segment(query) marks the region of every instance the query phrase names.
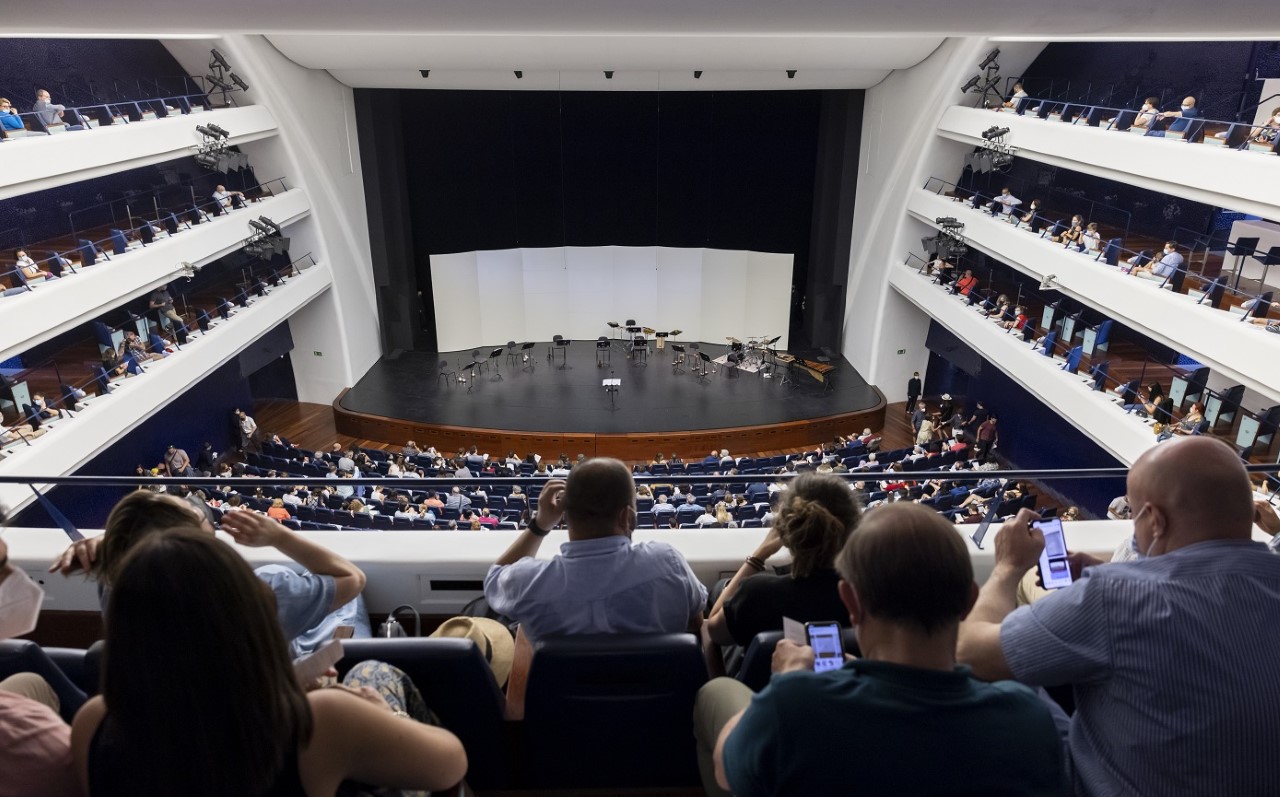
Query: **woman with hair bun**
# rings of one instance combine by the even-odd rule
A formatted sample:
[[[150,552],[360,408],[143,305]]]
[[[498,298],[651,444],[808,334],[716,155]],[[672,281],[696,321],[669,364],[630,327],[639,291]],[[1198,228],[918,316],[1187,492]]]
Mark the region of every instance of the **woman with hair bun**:
[[[747,558],[719,595],[703,627],[706,638],[715,644],[747,647],[758,632],[781,630],[783,616],[802,622],[835,621],[847,627],[849,620],[837,593],[838,576],[834,568],[835,558],[861,519],[861,509],[848,483],[835,475],[807,473],[792,479],[780,498],[777,519],[753,554]],[[789,574],[765,573],[765,562],[785,546],[794,557]]]

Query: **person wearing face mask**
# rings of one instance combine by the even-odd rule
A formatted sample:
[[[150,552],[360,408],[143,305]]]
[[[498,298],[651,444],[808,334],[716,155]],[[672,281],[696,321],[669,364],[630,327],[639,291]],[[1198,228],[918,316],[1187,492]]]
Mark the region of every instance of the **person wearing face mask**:
[[[1157,113],[1156,109],[1158,102],[1158,98],[1154,97],[1149,97],[1145,99],[1140,110],[1131,125],[1132,127],[1142,129],[1149,129],[1157,117]]]
[[[1196,101],[1194,97],[1189,96],[1184,98],[1179,110],[1159,113],[1156,118],[1161,121],[1172,120],[1165,130],[1151,129],[1146,134],[1150,136],[1163,137],[1168,133],[1182,133],[1187,131],[1193,119],[1201,118],[1202,114],[1196,106]]]
[[[1252,130],[1250,140],[1257,143],[1266,144],[1274,144],[1280,132],[1280,107],[1276,107],[1273,111],[1263,126]]]
[[[1001,194],[993,198],[988,207],[993,216],[1003,214],[1010,217],[1014,209],[1022,204],[1022,200],[1013,195],[1008,187],[1002,189]]]
[[[1014,678],[1028,685],[1072,685],[1076,707],[1066,739],[1076,793],[1092,795],[1165,794],[1267,794],[1280,782],[1280,762],[1258,745],[1280,733],[1280,683],[1267,676],[1280,658],[1280,635],[1271,632],[1280,613],[1280,560],[1252,538],[1256,513],[1250,479],[1235,451],[1218,439],[1200,436],[1175,439],[1145,452],[1131,468],[1126,486],[1134,531],[1130,545],[1135,561],[1108,564],[1079,553],[1072,555],[1073,584],[1025,607],[1013,608],[1017,581],[1038,561],[1044,537],[1028,525],[1038,516],[1025,509],[1001,528],[995,542],[995,567],[958,635],[958,657],[984,679]]]
[[[484,594],[491,610],[521,623],[524,634],[532,641],[545,636],[602,633],[672,633],[699,629],[707,592],[682,555],[666,542],[631,542],[636,523],[635,483],[626,465],[615,459],[595,458],[573,468],[567,480],[549,479],[541,490],[537,511],[527,527],[489,569],[484,581]],[[535,558],[544,538],[563,516],[568,519],[568,542],[561,545],[560,554],[550,559]]]
[[[0,794],[4,797],[34,794],[68,797],[79,794],[79,787],[73,773],[69,726],[59,714],[61,704],[57,693],[46,680],[34,672],[21,671],[0,680]],[[0,537],[0,641],[28,633],[35,628],[44,593],[26,574],[9,562],[7,543]],[[0,652],[0,663],[8,664],[8,649]]]
[[[1183,257],[1178,251],[1177,243],[1173,241],[1166,241],[1160,260],[1153,260],[1143,265],[1134,266],[1130,273],[1135,276],[1140,276],[1151,279],[1164,279],[1172,276],[1184,263]]]
[[[776,646],[770,683],[758,696],[734,679],[715,678],[700,690],[695,706],[694,727],[704,784],[709,795],[820,795],[853,793],[890,794],[1067,794],[1063,750],[1049,710],[1030,688],[1011,682],[983,683],[955,661],[956,628],[976,598],[972,561],[963,539],[942,516],[926,507],[905,503],[888,504],[868,513],[836,557],[837,593],[857,637],[862,654],[838,669],[814,673],[815,649],[783,639]],[[920,765],[922,751],[927,751],[928,766]]]

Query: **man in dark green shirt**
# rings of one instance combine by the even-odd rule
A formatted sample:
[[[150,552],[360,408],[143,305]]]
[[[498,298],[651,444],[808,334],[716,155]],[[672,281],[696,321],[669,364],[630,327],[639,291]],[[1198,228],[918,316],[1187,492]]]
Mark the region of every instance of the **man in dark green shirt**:
[[[714,775],[719,787],[741,796],[786,794],[809,795],[884,794],[1063,795],[1067,786],[1061,738],[1048,708],[1033,690],[1012,682],[983,683],[955,663],[956,629],[977,596],[969,552],[954,528],[933,511],[913,504],[892,504],[869,513],[837,558],[838,590],[857,632],[864,657],[830,673],[813,673],[814,649],[782,640],[775,653],[773,682],[755,698],[718,678],[701,691],[694,724],[701,751],[714,744]],[[730,717],[733,702],[745,707]]]

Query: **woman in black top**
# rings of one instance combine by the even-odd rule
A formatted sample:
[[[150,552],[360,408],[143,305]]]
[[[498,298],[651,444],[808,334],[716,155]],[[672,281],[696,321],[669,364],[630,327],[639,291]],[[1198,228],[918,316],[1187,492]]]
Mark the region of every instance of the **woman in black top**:
[[[836,587],[839,578],[834,569],[834,559],[861,519],[861,509],[847,482],[833,475],[805,473],[792,480],[780,499],[777,519],[752,556],[748,557],[720,594],[703,627],[707,640],[722,645],[748,646],[757,633],[782,629],[783,616],[802,622],[834,621],[848,627],[850,617],[840,600]],[[785,546],[794,558],[788,575],[766,574],[764,562]]]

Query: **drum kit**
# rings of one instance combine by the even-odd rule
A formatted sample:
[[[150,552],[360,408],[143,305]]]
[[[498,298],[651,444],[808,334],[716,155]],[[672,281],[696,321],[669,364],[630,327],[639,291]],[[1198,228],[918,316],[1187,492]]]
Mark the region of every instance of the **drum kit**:
[[[733,336],[725,336],[731,347],[727,357],[727,365],[762,373],[765,378],[771,378],[777,352],[773,348],[782,336],[757,335],[748,337],[745,341]],[[612,333],[610,344],[620,347],[629,359],[647,360],[649,338],[654,338],[656,350],[662,350],[668,347],[668,337],[673,339],[682,334],[682,330],[659,331],[654,328],[637,324],[634,319],[627,319],[624,324],[613,321],[606,322]],[[687,354],[686,345],[669,341],[673,356],[672,365],[676,373],[682,373],[681,365],[685,363]],[[688,348],[697,349],[697,344],[687,344]]]
[[[776,354],[772,348],[782,336],[758,335],[748,337],[746,342],[732,336],[725,336],[730,345],[730,351],[728,355],[728,363],[737,367],[746,368],[757,372],[765,369],[768,364],[767,359]],[[772,374],[765,373],[766,378]]]

